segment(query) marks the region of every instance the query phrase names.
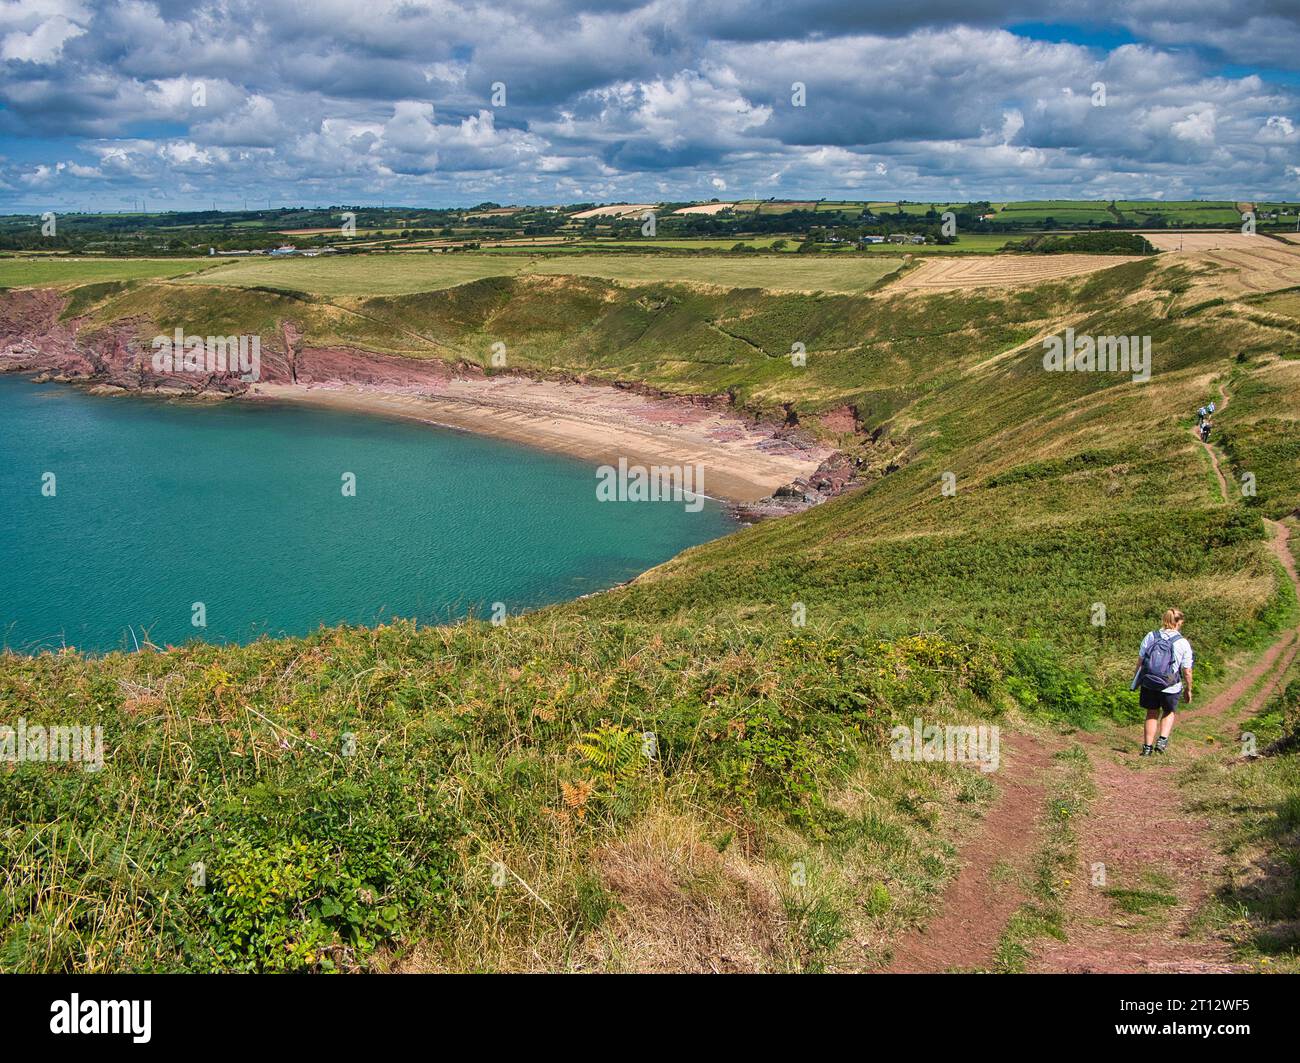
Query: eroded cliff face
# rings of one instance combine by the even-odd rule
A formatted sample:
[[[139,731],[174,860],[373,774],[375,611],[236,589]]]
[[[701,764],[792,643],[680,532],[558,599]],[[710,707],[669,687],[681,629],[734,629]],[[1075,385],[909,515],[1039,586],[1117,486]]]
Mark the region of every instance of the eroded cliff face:
[[[144,323],[128,318],[88,332],[77,319],[61,320],[67,302],[59,292],[50,290],[17,290],[0,297],[0,370],[45,374],[51,379],[132,391],[146,391],[195,396],[226,397],[245,393],[252,384],[236,369],[223,372],[157,371],[153,365],[153,348],[139,340]],[[451,377],[483,376],[478,366],[414,359],[344,348],[306,347],[301,332],[291,322],[284,322],[278,334],[260,343],[258,380],[268,383],[341,384],[415,390]]]
[[[94,379],[106,372],[102,346],[78,343],[76,324],[59,320],[67,302],[59,292],[48,290],[7,291],[0,299],[0,370],[46,372],[70,379]]]

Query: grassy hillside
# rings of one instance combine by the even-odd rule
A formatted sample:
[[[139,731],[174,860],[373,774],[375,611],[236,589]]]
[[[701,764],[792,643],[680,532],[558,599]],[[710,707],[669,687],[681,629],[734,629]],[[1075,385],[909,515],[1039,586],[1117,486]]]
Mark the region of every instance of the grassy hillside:
[[[584,373],[599,379],[637,379],[681,393],[718,393],[733,388],[743,403],[774,408],[791,401],[803,412],[861,400],[866,418],[879,418],[921,390],[958,377],[962,359],[977,359],[1031,338],[1071,307],[1071,287],[1060,285],[1022,291],[1013,297],[957,294],[914,298],[882,289],[877,297],[712,289],[670,283],[629,287],[592,277],[490,277],[446,289],[389,296],[328,296],[272,287],[228,288],[205,284],[134,284],[121,289],[92,286],[72,291],[69,314],[85,315],[87,331],[130,320],[142,340],[178,325],[194,333],[260,332],[265,350],[283,344],[278,323],[293,320],[311,345],[345,344],[372,350],[487,364],[493,343],[505,342],[510,366],[544,372]],[[796,341],[810,354],[805,368],[792,366],[788,355]],[[1089,306],[1105,298],[1106,288],[1089,289]]]
[[[888,730],[895,721],[1083,724],[1135,712],[1126,686],[1136,641],[1170,603],[1183,607],[1206,680],[1221,672],[1233,649],[1261,643],[1297,610],[1266,545],[1262,515],[1283,516],[1300,502],[1293,457],[1300,371],[1288,318],[1247,303],[1186,306],[1184,275],[1147,260],[1039,288],[971,295],[799,295],[540,277],[486,278],[448,290],[363,298],[147,283],[84,298],[89,328],[128,318],[168,327],[273,332],[290,318],[314,341],[482,361],[500,339],[517,367],[645,381],[676,392],[732,391],[751,409],[787,407],[803,420],[848,403],[874,441],[857,443],[874,474],[865,490],[689,551],[615,592],[491,624],[327,630],[308,638],[85,659],[76,653],[0,658],[3,716],[103,724],[110,760],[101,774],[34,764],[0,773],[0,969],[486,969],[811,970],[870,967],[928,910],[952,867],[954,846],[993,794],[996,778],[956,767],[891,761]],[[1041,334],[1069,323],[1080,332],[1152,336],[1153,378],[1043,372]],[[1235,471],[1258,470],[1259,494],[1225,501],[1191,429],[1192,412],[1225,384],[1233,397],[1220,422]],[[795,341],[809,352],[801,370],[784,358]]]

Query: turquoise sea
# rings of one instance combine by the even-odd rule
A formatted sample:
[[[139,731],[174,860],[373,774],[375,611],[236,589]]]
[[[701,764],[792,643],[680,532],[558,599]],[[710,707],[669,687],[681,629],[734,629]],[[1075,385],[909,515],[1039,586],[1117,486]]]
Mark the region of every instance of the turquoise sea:
[[[498,601],[510,614],[612,586],[693,545],[728,533],[735,525],[716,502],[693,514],[680,503],[598,502],[594,465],[501,441],[412,423],[329,411],[229,402],[207,406],[150,399],[93,396],[67,385],[0,375],[0,643],[23,652],[68,645],[91,651],[134,648],[137,643],[179,644],[189,640],[247,641],[261,634],[299,634],[340,622],[369,624],[399,615],[434,624],[473,613],[486,617]],[[355,496],[343,494],[345,473],[355,475]]]

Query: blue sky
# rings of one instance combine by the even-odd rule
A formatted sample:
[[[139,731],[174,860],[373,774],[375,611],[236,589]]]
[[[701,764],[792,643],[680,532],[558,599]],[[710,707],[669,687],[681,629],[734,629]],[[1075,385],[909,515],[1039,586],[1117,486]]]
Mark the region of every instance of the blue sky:
[[[217,4],[176,0],[0,0],[0,211],[128,210],[145,198],[152,210],[263,204],[404,203],[414,205],[777,197],[958,199],[1069,198],[1300,198],[1300,7],[1291,0],[1060,0],[1052,5],[994,0],[914,0],[910,4],[809,0],[523,0],[507,5],[469,0],[223,0]]]

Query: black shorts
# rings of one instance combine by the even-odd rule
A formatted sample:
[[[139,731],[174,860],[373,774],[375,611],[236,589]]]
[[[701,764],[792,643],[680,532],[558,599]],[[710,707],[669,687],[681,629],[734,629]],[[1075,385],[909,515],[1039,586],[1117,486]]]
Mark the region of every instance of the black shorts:
[[[1177,711],[1179,702],[1182,697],[1182,692],[1167,693],[1142,687],[1139,690],[1139,704],[1141,708],[1148,710],[1158,709],[1165,713],[1172,713]]]

